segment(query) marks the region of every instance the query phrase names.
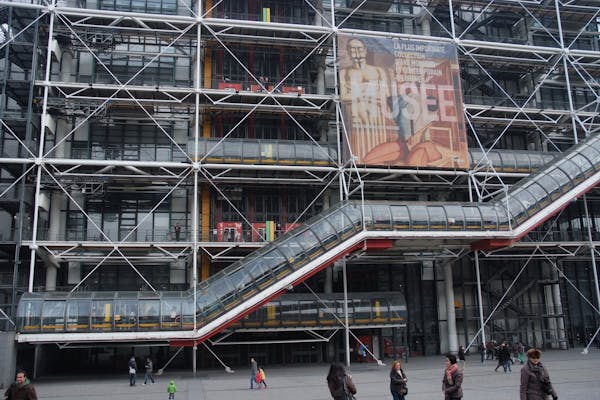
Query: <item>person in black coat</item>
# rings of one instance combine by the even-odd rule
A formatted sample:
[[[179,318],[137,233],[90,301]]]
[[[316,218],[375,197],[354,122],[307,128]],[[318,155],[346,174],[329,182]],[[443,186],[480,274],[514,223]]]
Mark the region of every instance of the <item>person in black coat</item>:
[[[393,399],[394,400],[405,400],[405,396],[408,392],[407,387],[407,378],[404,372],[401,367],[401,362],[398,360],[392,364],[392,367],[390,373],[390,389]]]
[[[357,393],[357,390],[352,380],[351,375],[347,374],[343,365],[339,364],[332,364],[330,367],[329,372],[326,379],[331,395],[334,400],[345,400]]]

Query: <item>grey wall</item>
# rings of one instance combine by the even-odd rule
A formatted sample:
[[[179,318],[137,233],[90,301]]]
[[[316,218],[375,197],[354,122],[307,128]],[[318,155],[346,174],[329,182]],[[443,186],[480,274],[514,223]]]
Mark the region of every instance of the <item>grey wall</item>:
[[[4,355],[0,359],[0,384],[3,388],[7,388],[14,380],[14,376],[16,365],[16,352],[15,332],[0,332],[0,354]]]

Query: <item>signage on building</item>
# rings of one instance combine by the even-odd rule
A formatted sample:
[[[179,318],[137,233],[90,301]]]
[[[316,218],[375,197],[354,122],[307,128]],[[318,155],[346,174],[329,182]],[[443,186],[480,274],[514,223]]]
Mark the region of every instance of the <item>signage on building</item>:
[[[343,119],[348,142],[346,156],[354,156],[358,165],[376,165],[466,169],[469,165],[465,125],[457,53],[454,44],[449,43],[406,39],[373,37],[339,34],[340,64],[339,80]]]

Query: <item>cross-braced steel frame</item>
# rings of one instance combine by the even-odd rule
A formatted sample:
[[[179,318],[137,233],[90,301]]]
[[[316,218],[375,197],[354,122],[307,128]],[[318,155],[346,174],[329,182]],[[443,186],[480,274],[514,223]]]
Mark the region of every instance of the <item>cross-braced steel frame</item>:
[[[344,125],[338,89],[339,51],[337,37],[339,33],[454,43],[458,49],[464,98],[464,114],[471,146],[484,152],[515,147],[537,151],[560,151],[599,130],[600,76],[599,10],[593,1],[530,0],[450,1],[291,1],[289,6],[302,7],[308,17],[303,20],[254,20],[240,3],[240,16],[227,14],[236,9],[227,1],[177,1],[168,14],[150,9],[100,9],[103,1],[55,0],[36,2],[0,1],[0,6],[11,19],[4,23],[0,51],[5,53],[5,66],[28,61],[11,55],[30,51],[30,65],[35,67],[25,91],[11,92],[27,95],[32,104],[23,104],[27,129],[18,124],[7,101],[0,108],[3,141],[13,143],[14,153],[3,152],[0,162],[11,183],[4,184],[0,197],[9,196],[18,188],[33,187],[32,200],[20,199],[17,248],[29,249],[28,291],[33,291],[41,275],[46,275],[71,263],[86,263],[92,268],[71,290],[76,290],[106,264],[132,268],[151,291],[160,289],[140,271],[139,266],[183,262],[189,272],[187,282],[192,289],[208,273],[210,264],[228,263],[261,246],[264,241],[225,243],[211,236],[210,198],[218,197],[239,215],[239,220],[252,227],[252,216],[240,209],[231,187],[282,185],[289,188],[311,188],[315,197],[296,218],[303,221],[317,201],[323,207],[342,199],[393,198],[426,201],[464,199],[481,202],[500,194],[526,174],[499,170],[487,156],[467,170],[446,170],[358,166],[348,146],[348,129]],[[452,259],[459,261],[467,255],[476,268],[480,331],[486,341],[479,264],[501,257],[527,266],[531,259],[542,259],[562,273],[555,262],[563,258],[593,265],[595,299],[586,299],[598,314],[599,295],[596,264],[598,228],[587,208],[597,202],[594,192],[578,201],[586,209],[580,219],[587,222],[583,236],[576,240],[553,239],[560,215],[511,248],[470,253],[463,247],[449,246],[430,252],[427,243],[399,246],[391,263],[426,257],[433,260]],[[272,114],[282,117],[313,147],[333,146],[338,154],[325,165],[265,164],[211,161],[211,155],[198,152],[201,139],[216,135],[225,146],[239,128]],[[74,157],[73,149],[93,124],[104,124],[110,130],[132,123],[151,126],[173,151],[171,157],[128,160],[123,157]],[[125,231],[115,236],[100,225],[86,206],[86,198],[122,192],[155,194],[153,206]],[[162,238],[143,239],[139,233],[156,211],[183,190],[188,203],[184,212],[190,215],[184,240],[174,240],[170,231]],[[297,63],[268,85],[242,54],[257,45],[298,53]],[[66,236],[65,217],[57,208],[81,215],[95,239]],[[285,92],[292,78],[308,64],[315,71],[312,76],[313,91]],[[216,75],[216,54],[248,77],[239,87],[230,84],[230,78]],[[176,78],[150,78],[160,63],[172,63]],[[222,114],[233,116],[229,127],[215,135],[215,117]],[[4,75],[6,99],[19,66]],[[20,48],[18,43],[35,39],[35,48]],[[491,320],[503,301],[502,296],[487,317]],[[467,334],[474,338],[475,326],[465,322]],[[379,263],[378,256],[363,255],[364,259]],[[320,132],[315,132],[314,120],[321,121]],[[93,76],[84,69],[94,64]],[[20,257],[13,258],[16,272]],[[127,60],[127,74],[121,60]]]

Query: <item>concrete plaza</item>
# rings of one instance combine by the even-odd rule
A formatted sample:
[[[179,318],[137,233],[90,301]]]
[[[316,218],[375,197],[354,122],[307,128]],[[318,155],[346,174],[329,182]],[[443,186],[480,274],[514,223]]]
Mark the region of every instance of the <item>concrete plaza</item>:
[[[265,390],[249,390],[249,368],[236,369],[234,373],[227,373],[223,370],[199,371],[196,377],[185,371],[166,371],[163,375],[155,377],[157,384],[143,386],[143,374],[138,374],[137,386],[129,387],[128,376],[125,366],[122,375],[91,377],[47,377],[34,382],[40,399],[77,400],[84,398],[88,400],[166,400],[168,396],[166,391],[169,380],[174,379],[178,389],[175,400],[279,400],[283,399],[324,400],[331,399],[324,380],[330,366],[325,363],[299,366],[265,366],[269,388]],[[579,348],[567,351],[549,351],[544,353],[542,361],[546,366],[560,399],[600,400],[600,350],[594,348],[588,355],[582,355]],[[514,364],[512,373],[494,372],[496,361],[487,361],[482,364],[478,354],[467,357],[463,387],[465,400],[498,400],[519,399],[520,364]],[[409,380],[407,400],[420,400],[443,399],[441,392],[441,380],[444,363],[444,356],[412,358],[403,366]],[[375,363],[351,365],[350,370],[358,389],[357,400],[392,399],[389,390],[389,380],[390,360],[386,360],[386,366],[379,366]]]

